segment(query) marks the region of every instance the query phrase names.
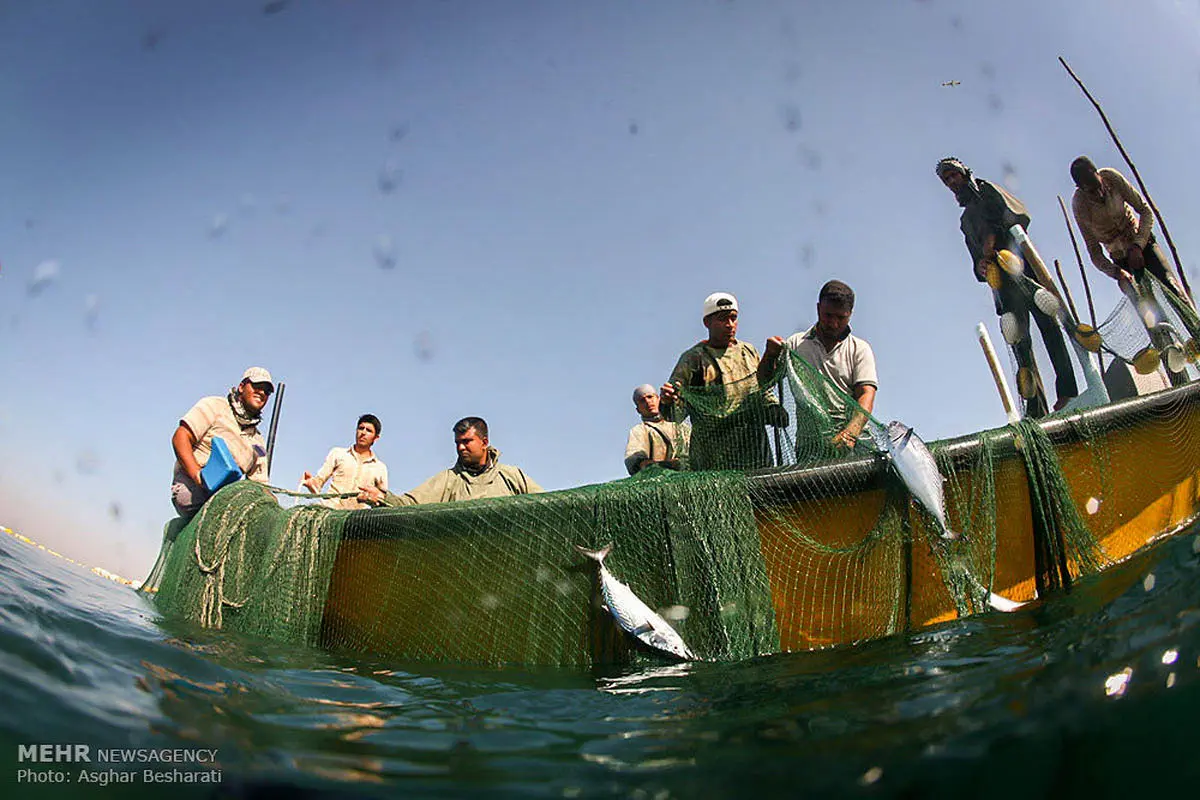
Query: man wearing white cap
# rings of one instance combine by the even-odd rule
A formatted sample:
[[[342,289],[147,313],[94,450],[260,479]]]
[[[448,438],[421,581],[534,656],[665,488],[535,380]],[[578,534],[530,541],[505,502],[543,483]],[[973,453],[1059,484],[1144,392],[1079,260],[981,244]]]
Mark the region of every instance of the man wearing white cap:
[[[771,454],[764,425],[787,426],[787,415],[772,392],[761,389],[756,375],[761,356],[751,343],[736,339],[739,311],[737,299],[730,293],[718,292],[708,296],[703,303],[702,319],[709,336],[681,355],[661,393],[664,418],[679,422],[689,415],[693,428],[690,449],[690,468],[697,470],[728,469],[755,469],[771,466]]]
[[[172,501],[180,517],[189,518],[197,512],[211,493],[202,480],[201,471],[211,455],[213,437],[219,437],[224,441],[238,466],[249,479],[262,483],[268,482],[265,440],[258,428],[266,402],[275,388],[270,373],[263,367],[250,367],[244,372],[240,382],[225,397],[211,396],[202,398],[183,417],[172,438],[172,444],[176,457],[172,490]]]
[[[660,412],[660,397],[651,384],[643,384],[633,391],[633,401],[641,417],[641,422],[630,429],[625,454],[625,465],[630,475],[635,474],[654,463],[669,469],[679,469],[687,453],[691,426],[662,419]]]

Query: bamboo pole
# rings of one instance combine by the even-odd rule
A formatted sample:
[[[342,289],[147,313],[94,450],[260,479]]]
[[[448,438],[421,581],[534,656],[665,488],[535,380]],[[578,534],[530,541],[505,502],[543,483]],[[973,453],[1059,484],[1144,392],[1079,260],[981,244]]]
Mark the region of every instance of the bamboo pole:
[[[981,321],[977,326],[977,336],[997,387],[1001,400],[1009,422],[1014,423],[1020,421],[1020,416],[1016,409],[1016,405],[1000,365],[986,328]]]
[[[1064,67],[1096,109],[1115,144],[1128,165],[1143,195],[1159,223],[1172,254],[1179,277],[1191,303],[1195,308],[1195,303],[1189,283],[1173,240],[1170,235],[1162,215],[1149,193],[1147,188],[1138,171],[1114,130],[1101,106],[1067,63],[1060,55],[1059,60]]]
[[[1072,226],[1062,196],[1057,196],[1058,201],[1064,217],[1064,221],[1067,227],[1076,257],[1084,287],[1090,315],[1091,323],[1093,330],[1098,330],[1094,304],[1090,286]],[[1102,353],[1098,353],[1101,374],[1104,368]]]
[[[1079,317],[1076,305],[1074,301],[1072,293],[1063,273],[1058,259],[1054,259],[1055,270],[1058,280],[1061,285],[1069,308],[1073,319],[1077,322]]]

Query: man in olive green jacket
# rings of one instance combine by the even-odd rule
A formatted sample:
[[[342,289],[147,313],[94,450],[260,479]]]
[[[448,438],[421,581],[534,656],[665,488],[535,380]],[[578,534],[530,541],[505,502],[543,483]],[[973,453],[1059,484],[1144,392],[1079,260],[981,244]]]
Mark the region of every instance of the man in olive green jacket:
[[[487,423],[480,417],[467,417],[456,423],[453,428],[459,458],[454,467],[439,472],[420,485],[402,495],[383,492],[374,487],[362,487],[358,499],[376,506],[403,506],[538,493],[545,491],[518,467],[499,463],[499,451],[489,445]]]
[[[788,416],[770,387],[761,387],[757,375],[761,360],[757,349],[750,343],[736,338],[739,316],[738,300],[730,293],[716,292],[704,299],[702,321],[709,333],[708,338],[685,351],[680,357],[667,383],[662,386],[660,410],[664,418],[679,423],[687,416],[691,419],[690,470],[738,469],[749,470],[773,466],[765,425],[780,428],[788,426]],[[690,402],[682,396],[686,388],[692,391]]]

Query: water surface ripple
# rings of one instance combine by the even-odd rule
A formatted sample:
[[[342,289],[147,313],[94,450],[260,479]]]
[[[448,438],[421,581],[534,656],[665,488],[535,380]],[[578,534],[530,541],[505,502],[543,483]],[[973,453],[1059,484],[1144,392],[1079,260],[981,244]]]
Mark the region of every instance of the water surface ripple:
[[[303,795],[507,796],[668,798],[743,794],[899,797],[1131,797],[1159,791],[1195,795],[1194,725],[1200,714],[1200,537],[1194,528],[1059,596],[1011,615],[990,614],[854,647],[726,664],[694,664],[620,670],[496,669],[381,661],[366,656],[276,645],[162,621],[149,603],[134,593],[8,537],[0,537],[0,727],[3,779],[24,795],[161,794],[257,798],[284,789]],[[219,749],[220,788],[16,785],[17,745],[49,742],[111,747],[199,747]]]

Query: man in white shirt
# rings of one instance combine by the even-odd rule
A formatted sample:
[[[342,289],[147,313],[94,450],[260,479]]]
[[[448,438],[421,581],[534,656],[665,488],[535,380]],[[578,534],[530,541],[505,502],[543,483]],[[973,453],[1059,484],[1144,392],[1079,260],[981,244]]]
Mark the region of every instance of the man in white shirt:
[[[387,492],[388,480],[387,467],[373,452],[372,446],[381,435],[381,422],[374,414],[364,414],[358,420],[354,445],[348,448],[335,447],[330,450],[324,463],[316,475],[304,472],[302,484],[313,493],[319,493],[327,481],[331,481],[331,488],[334,493],[342,494],[357,493],[371,486],[382,492]],[[351,510],[370,507],[369,503],[359,501],[356,497],[330,498],[323,503],[331,507]]]
[[[818,320],[809,330],[795,333],[785,340],[775,335],[766,341],[764,367],[772,370],[779,354],[785,347],[797,354],[826,379],[820,399],[836,430],[830,442],[836,447],[853,449],[868,419],[861,411],[872,412],[877,389],[876,367],[872,348],[866,341],[853,335],[849,325],[855,298],[853,290],[840,280],[830,280],[821,288],[817,305]],[[846,398],[853,398],[858,407],[850,406]]]

